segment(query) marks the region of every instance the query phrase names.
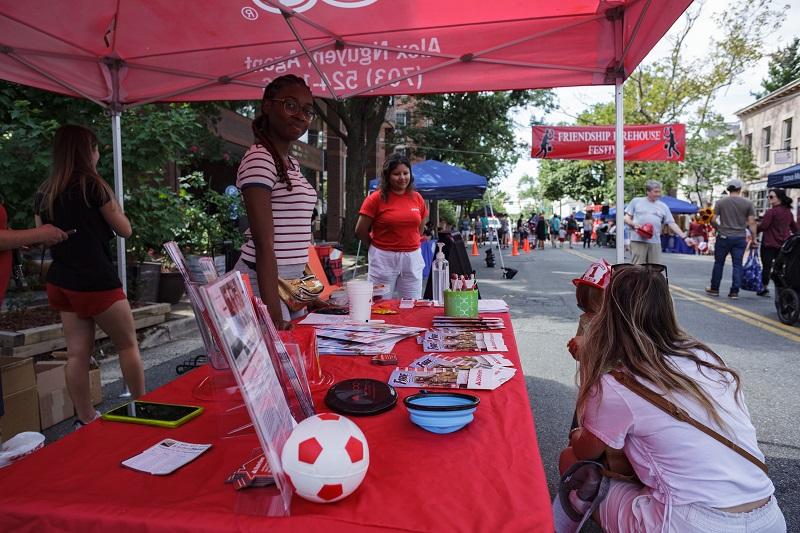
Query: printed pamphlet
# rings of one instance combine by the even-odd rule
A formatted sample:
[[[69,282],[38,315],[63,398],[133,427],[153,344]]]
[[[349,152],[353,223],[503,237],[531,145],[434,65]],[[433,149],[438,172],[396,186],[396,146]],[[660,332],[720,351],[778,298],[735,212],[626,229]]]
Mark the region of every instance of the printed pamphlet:
[[[161,441],[133,457],[122,462],[124,466],[140,471],[156,475],[164,475],[169,474],[195,459],[211,447],[211,444],[196,444],[183,442],[168,438]]]

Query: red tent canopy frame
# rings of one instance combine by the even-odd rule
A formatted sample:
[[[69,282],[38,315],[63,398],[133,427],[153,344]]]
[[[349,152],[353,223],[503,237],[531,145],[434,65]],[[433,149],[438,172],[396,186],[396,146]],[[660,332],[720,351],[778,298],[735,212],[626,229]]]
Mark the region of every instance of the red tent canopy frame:
[[[242,0],[238,3],[205,0],[72,0],[68,2],[0,0],[0,79],[90,100],[111,110],[115,169],[115,188],[121,201],[120,111],[155,101],[189,101],[259,99],[265,83],[288,72],[305,77],[315,96],[342,99],[357,96],[542,88],[590,85],[620,85],[683,12],[692,0],[562,0],[558,2],[532,2],[528,0],[403,0]],[[124,269],[124,245],[120,252],[120,270]]]

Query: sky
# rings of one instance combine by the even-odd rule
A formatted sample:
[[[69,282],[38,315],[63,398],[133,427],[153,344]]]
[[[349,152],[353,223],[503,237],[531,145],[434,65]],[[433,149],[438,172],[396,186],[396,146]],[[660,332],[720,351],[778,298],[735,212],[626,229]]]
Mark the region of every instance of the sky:
[[[585,87],[559,88],[554,90],[560,108],[545,117],[547,123],[574,122],[574,117],[587,107],[596,103],[614,101],[614,86],[589,86]],[[736,122],[735,111],[744,108],[756,99],[749,93],[760,90],[760,83],[767,73],[768,58],[763,58],[759,63],[744,73],[736,83],[720,93],[715,102],[715,109],[722,114],[727,122]],[[713,20],[713,14],[717,13],[730,4],[730,0],[707,0],[703,5],[701,16],[688,36],[684,49],[688,51],[701,51],[705,49],[710,37],[719,32]],[[770,53],[787,44],[796,36],[800,36],[800,27],[797,23],[800,19],[800,0],[775,0],[775,6],[789,5],[783,25],[766,43],[766,52]],[[523,156],[508,177],[501,181],[500,189],[512,195],[512,202],[506,206],[511,212],[519,212],[519,207],[516,197],[517,183],[520,177],[526,175],[536,176],[538,162],[527,156]],[[670,50],[666,39],[673,31],[681,28],[683,24],[682,16],[666,36],[655,46],[641,64],[647,64],[665,55]],[[531,132],[528,126],[530,114],[522,111],[516,118],[516,122],[520,125],[517,130],[518,139],[530,146]]]

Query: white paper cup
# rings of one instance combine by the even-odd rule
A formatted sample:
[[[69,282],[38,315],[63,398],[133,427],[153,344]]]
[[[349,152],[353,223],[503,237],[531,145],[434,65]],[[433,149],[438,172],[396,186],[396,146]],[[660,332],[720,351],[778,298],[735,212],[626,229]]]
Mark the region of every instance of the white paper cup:
[[[348,282],[346,287],[350,308],[350,319],[359,322],[366,322],[370,319],[373,290],[373,283],[369,281],[364,281],[358,280]]]

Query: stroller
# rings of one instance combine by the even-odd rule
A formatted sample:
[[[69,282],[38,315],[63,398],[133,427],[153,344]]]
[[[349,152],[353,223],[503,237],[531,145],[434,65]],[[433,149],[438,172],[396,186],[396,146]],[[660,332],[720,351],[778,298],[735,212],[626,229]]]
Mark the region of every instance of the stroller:
[[[800,233],[789,237],[782,246],[773,266],[771,277],[775,285],[775,305],[779,319],[782,323],[791,325],[800,319]]]

